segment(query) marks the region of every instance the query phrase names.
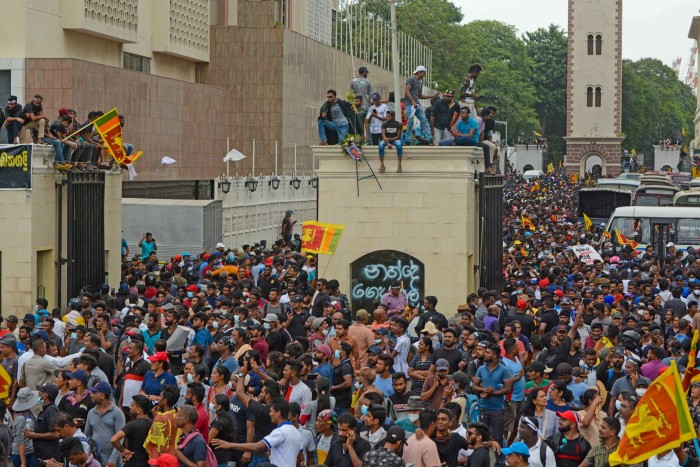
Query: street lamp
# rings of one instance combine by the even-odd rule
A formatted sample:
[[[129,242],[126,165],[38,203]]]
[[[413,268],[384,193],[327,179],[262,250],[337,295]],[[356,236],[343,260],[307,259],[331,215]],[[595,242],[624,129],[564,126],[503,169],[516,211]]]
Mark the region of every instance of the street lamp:
[[[256,191],[258,185],[258,181],[255,179],[250,179],[245,182],[244,186],[248,188],[251,193]]]
[[[268,185],[272,187],[274,191],[278,189],[280,184],[280,179],[277,177],[275,177],[270,180],[269,179]]]
[[[230,190],[231,186],[231,181],[221,176],[219,180],[219,184],[221,189],[224,194],[228,194]]]
[[[508,145],[508,122],[506,121],[495,121],[495,123],[504,125],[505,127],[505,138],[506,148]]]
[[[294,187],[293,188],[298,190],[299,189],[301,185],[301,181],[300,179],[295,177],[295,178],[290,181],[290,185]]]
[[[318,186],[318,177],[314,177],[310,179],[308,183],[312,186],[313,189],[316,189]]]

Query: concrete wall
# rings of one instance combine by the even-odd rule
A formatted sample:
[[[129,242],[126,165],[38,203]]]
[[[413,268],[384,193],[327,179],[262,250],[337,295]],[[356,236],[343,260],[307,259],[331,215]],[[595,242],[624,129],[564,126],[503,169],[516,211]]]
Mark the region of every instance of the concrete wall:
[[[536,145],[516,145],[512,148],[509,148],[509,158],[510,162],[517,171],[522,174],[526,165],[531,165],[534,170],[541,170],[546,171],[546,164],[544,164],[543,151],[541,147],[538,149]]]
[[[355,164],[348,156],[342,156],[338,147],[313,146],[313,151],[318,164],[319,190],[318,219],[322,222],[346,225],[334,256],[320,255],[319,269],[324,277],[339,279],[343,291],[349,290],[353,279],[350,273],[350,264],[365,254],[378,250],[397,250],[415,256],[425,266],[425,294],[439,297],[438,309],[451,316],[458,305],[464,302],[468,293],[475,291],[478,285],[478,278],[474,266],[479,264],[478,189],[473,176],[475,169],[483,172],[483,150],[476,148],[429,148],[413,147],[405,149],[402,175],[395,173],[395,155],[389,151],[386,162],[387,174],[377,174],[382,190],[373,179],[360,181],[360,196],[357,195]],[[363,151],[376,171],[379,165],[376,149],[365,147]],[[362,175],[369,174],[366,166],[362,161],[358,166]]]
[[[57,206],[56,183],[61,183],[65,176],[49,167],[55,157],[51,148],[44,146],[34,146],[35,151],[32,160],[32,190],[0,190],[0,217],[6,221],[0,224],[0,244],[1,264],[0,289],[2,293],[2,315],[6,317],[11,314],[21,316],[30,311],[41,292],[49,302],[50,307],[66,305],[66,293],[62,293],[64,304],[55,303],[58,286],[55,263],[58,259]],[[120,274],[121,187],[121,176],[118,172],[107,172],[105,183],[105,264],[112,285],[117,287]],[[67,254],[67,230],[64,216],[63,227],[63,257]],[[67,195],[64,187],[63,214],[67,216]],[[64,264],[62,290],[66,287],[67,268]]]

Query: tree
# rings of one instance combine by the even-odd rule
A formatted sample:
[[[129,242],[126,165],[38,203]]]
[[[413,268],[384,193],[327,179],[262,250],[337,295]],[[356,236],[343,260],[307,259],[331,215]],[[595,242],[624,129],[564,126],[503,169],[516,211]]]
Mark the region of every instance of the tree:
[[[697,100],[690,88],[678,80],[672,69],[656,59],[646,58],[636,61],[623,60],[622,107],[622,129],[626,136],[623,146],[630,151],[633,147],[638,151],[649,151],[654,141],[668,138],[681,139],[681,129],[692,130]],[[682,143],[686,144],[693,137],[690,130]]]
[[[535,107],[543,136],[549,141],[548,150],[551,158],[560,159],[564,150],[564,138],[566,130],[567,40],[567,34],[558,26],[552,24],[547,28],[540,28],[532,32],[525,33],[524,39],[529,56],[533,63],[531,79],[537,96],[537,103]]]

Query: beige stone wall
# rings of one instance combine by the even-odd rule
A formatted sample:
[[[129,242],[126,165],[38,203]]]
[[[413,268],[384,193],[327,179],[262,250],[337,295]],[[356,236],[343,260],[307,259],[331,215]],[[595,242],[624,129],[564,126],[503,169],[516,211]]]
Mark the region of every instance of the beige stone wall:
[[[319,190],[318,221],[345,225],[345,230],[334,256],[320,255],[319,268],[323,277],[338,279],[344,292],[351,288],[350,263],[369,252],[386,249],[403,251],[423,262],[425,267],[425,294],[437,296],[440,302],[438,308],[449,316],[453,315],[458,305],[465,302],[467,294],[475,291],[478,286],[478,276],[473,267],[479,264],[478,201],[478,187],[473,177],[475,168],[483,172],[483,153],[481,149],[467,148],[408,148],[404,153],[403,174],[395,174],[396,160],[395,152],[388,151],[386,158],[387,173],[378,175],[378,159],[376,149],[364,147],[365,154],[377,173],[382,190],[373,179],[361,180],[359,198],[356,191],[355,163],[347,156],[341,155],[338,147],[313,146],[312,150],[318,162]],[[368,172],[365,163],[359,163],[360,173],[365,176]]]
[[[2,272],[0,285],[2,294],[2,316],[14,314],[20,317],[31,310],[38,295],[38,285],[42,286],[50,307],[61,306],[56,301],[57,283],[54,263],[57,259],[57,199],[55,185],[65,177],[48,166],[54,159],[53,149],[35,146],[35,152],[32,161],[32,190],[0,190],[0,217],[6,221],[0,223],[0,248]],[[105,246],[106,268],[109,273],[110,283],[117,286],[120,273],[121,191],[121,177],[119,172],[107,172],[105,186]],[[63,256],[67,253],[67,232],[64,220],[63,227]],[[63,266],[63,301],[67,300],[65,291],[67,267]],[[64,187],[63,212],[67,216],[67,196]]]

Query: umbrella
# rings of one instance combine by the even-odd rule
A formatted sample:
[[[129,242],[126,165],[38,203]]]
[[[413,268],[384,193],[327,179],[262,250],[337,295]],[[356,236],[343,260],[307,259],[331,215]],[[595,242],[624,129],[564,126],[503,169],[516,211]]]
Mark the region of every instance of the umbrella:
[[[223,159],[224,162],[235,161],[239,161],[247,157],[239,151],[235,149],[230,150]]]
[[[162,164],[165,165],[171,165],[176,163],[177,161],[173,159],[168,156],[164,156],[161,161]]]

